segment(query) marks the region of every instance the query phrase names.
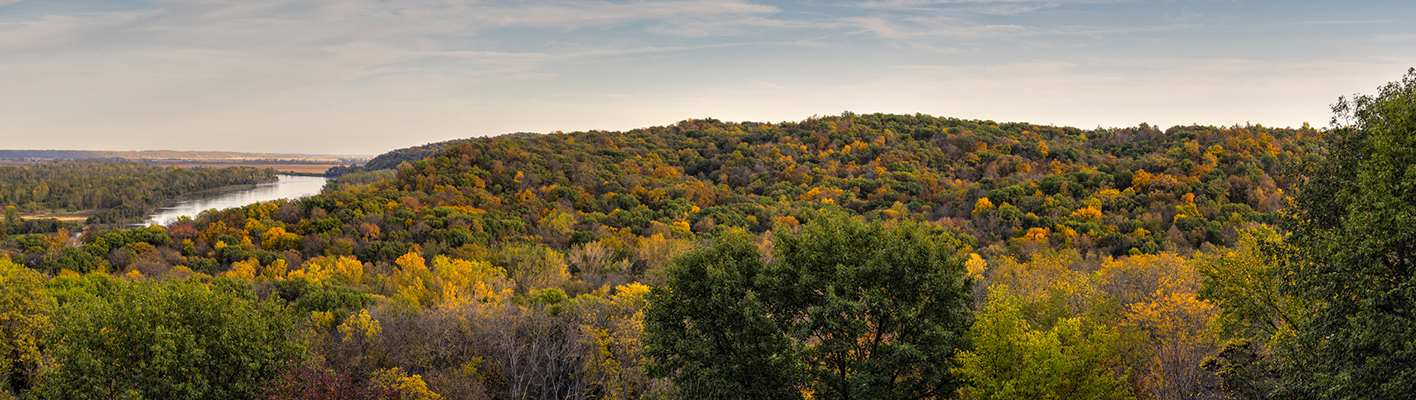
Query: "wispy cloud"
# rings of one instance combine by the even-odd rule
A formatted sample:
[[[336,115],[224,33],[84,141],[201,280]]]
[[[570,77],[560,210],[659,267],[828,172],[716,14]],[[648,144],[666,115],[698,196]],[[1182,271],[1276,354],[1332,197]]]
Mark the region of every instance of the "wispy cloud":
[[[60,63],[57,69],[79,76],[109,76],[127,69],[161,71],[174,82],[204,81],[219,88],[226,84],[216,77],[229,76],[232,87],[248,86],[239,78],[245,76],[275,87],[311,85],[381,74],[413,73],[435,67],[467,77],[535,77],[534,69],[571,57],[592,57],[641,52],[648,48],[673,49],[644,39],[606,43],[589,38],[559,45],[546,40],[532,47],[504,45],[485,37],[488,32],[507,29],[537,29],[554,33],[618,28],[636,30],[642,35],[684,37],[738,36],[755,29],[791,29],[805,26],[803,22],[772,19],[778,9],[741,0],[648,1],[625,3],[602,1],[496,1],[475,3],[435,0],[390,2],[367,0],[298,0],[196,1],[157,0],[144,10],[40,16],[28,19],[0,19],[0,71],[18,71]],[[741,45],[744,41],[721,42],[714,45]]]
[[[1126,2],[1126,0],[874,0],[856,3],[857,7],[868,9],[887,10],[927,10],[950,9],[989,14],[1014,14],[1058,7],[1069,4],[1082,4],[1115,3]]]
[[[495,28],[547,28],[565,31],[590,28],[604,28],[639,22],[653,23],[652,33],[698,36],[737,33],[733,30],[709,30],[694,25],[707,24],[771,27],[791,27],[793,23],[769,18],[778,8],[736,0],[649,1],[632,3],[597,1],[498,2],[465,4],[461,2],[432,1],[383,2],[351,0],[295,1],[291,0],[211,1],[161,1],[148,10],[77,15],[54,15],[28,20],[0,21],[0,49],[8,51],[85,51],[97,48],[196,46],[208,48],[271,48],[334,45],[363,40],[396,40],[400,38],[436,36],[470,37]]]
[[[862,13],[841,18],[842,22],[856,28],[855,33],[867,33],[890,39],[921,41],[960,39],[970,40],[1037,37],[1049,35],[1096,35],[1131,32],[1136,29],[1117,26],[1086,26],[1068,25],[1069,20],[1063,10],[1067,7],[1081,4],[1124,3],[1128,0],[873,0],[854,4]],[[1019,21],[1016,23],[997,23],[1003,21]]]
[[[308,152],[372,152],[453,137],[510,132],[635,127],[697,116],[731,119],[784,120],[843,110],[909,112],[1092,126],[1166,122],[1302,121],[1294,114],[1321,114],[1334,95],[1376,87],[1412,60],[1411,37],[1391,18],[1395,4],[1361,10],[1361,5],[1296,4],[1283,21],[1263,20],[1272,13],[1230,1],[1017,0],[814,0],[799,3],[740,0],[125,0],[74,1],[51,7],[52,0],[0,0],[0,130],[8,146],[57,147],[79,142],[90,148],[218,148],[264,150],[284,142]],[[1248,23],[1255,20],[1268,21],[1260,31]]]

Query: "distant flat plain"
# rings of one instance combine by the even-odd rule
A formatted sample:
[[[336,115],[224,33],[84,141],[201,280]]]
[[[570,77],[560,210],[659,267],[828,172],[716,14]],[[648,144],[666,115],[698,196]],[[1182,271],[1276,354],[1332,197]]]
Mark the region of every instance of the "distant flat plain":
[[[154,165],[174,166],[186,168],[216,168],[236,166],[245,166],[264,169],[265,168],[272,168],[283,173],[306,174],[322,174],[330,168],[334,166],[339,166],[342,164],[274,164],[266,163],[260,164],[232,162],[234,163],[217,163],[205,162],[199,163],[165,162],[159,163],[154,161]]]
[[[217,168],[235,166],[246,166],[258,168],[273,168],[279,172],[303,175],[317,175],[322,174],[331,167],[355,164],[361,165],[368,160],[370,156],[354,155],[327,155],[272,153],[252,153],[205,151],[174,151],[164,150],[128,151],[41,150],[8,150],[0,149],[0,165],[25,165],[35,161],[63,159],[124,159],[156,165],[189,168]]]

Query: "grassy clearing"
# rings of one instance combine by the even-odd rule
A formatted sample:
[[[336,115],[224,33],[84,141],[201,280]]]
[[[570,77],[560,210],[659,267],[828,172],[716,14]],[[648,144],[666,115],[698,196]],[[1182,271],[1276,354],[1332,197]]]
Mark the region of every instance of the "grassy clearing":
[[[24,219],[46,219],[53,218],[62,221],[83,221],[97,212],[97,210],[79,210],[81,211],[69,212],[45,213],[46,212],[36,213],[20,213],[20,217]]]

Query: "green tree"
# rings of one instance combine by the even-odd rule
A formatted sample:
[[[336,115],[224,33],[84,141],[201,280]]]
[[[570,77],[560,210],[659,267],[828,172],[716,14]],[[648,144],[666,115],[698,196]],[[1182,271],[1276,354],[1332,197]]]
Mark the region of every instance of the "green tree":
[[[1382,87],[1377,95],[1342,99],[1334,106],[1333,128],[1326,133],[1327,151],[1325,159],[1308,164],[1302,174],[1307,178],[1295,199],[1296,209],[1288,221],[1294,253],[1293,283],[1287,293],[1312,301],[1312,316],[1298,327],[1295,342],[1303,344],[1286,351],[1290,370],[1284,376],[1278,392],[1282,398],[1408,398],[1416,389],[1416,320],[1416,217],[1416,123],[1416,69],[1411,69],[1401,80]]]
[[[1300,325],[1311,306],[1306,303],[1306,298],[1285,293],[1285,285],[1292,271],[1284,255],[1290,248],[1278,232],[1266,227],[1242,230],[1234,247],[1199,255],[1194,260],[1195,268],[1206,277],[1198,294],[1198,298],[1214,303],[1219,313],[1214,323],[1224,341],[1219,352],[1203,361],[1202,368],[1214,373],[1222,380],[1221,389],[1238,398],[1264,399],[1274,390],[1279,372],[1273,350],[1281,346],[1291,346],[1295,327]]]
[[[678,398],[747,398],[780,399],[800,398],[796,361],[793,355],[793,346],[780,322],[772,318],[773,309],[762,297],[760,286],[765,268],[760,252],[744,231],[729,231],[714,240],[710,247],[694,250],[682,256],[668,269],[666,284],[651,289],[644,312],[645,347],[643,352],[651,360],[646,367],[648,374],[655,377],[671,377],[676,385]]]
[[[1050,329],[1040,330],[1032,327],[1022,315],[1022,298],[1007,295],[1007,287],[994,287],[989,300],[971,330],[974,349],[957,353],[960,366],[955,371],[969,382],[964,390],[970,399],[1004,400],[1013,399],[1134,399],[1126,380],[1107,367],[1117,362],[1107,359],[1116,353],[1120,335],[1107,327],[1077,318],[1060,318]]]
[[[14,233],[22,222],[17,209],[14,205],[8,205],[4,207],[4,215],[5,225],[9,227],[8,229],[10,233]]]
[[[779,228],[775,240],[768,302],[776,309],[772,317],[794,337],[801,348],[800,359],[808,376],[808,388],[816,398],[835,399],[871,398],[904,399],[948,397],[956,392],[960,382],[951,371],[955,351],[969,348],[966,333],[972,322],[972,280],[967,277],[962,259],[953,253],[961,244],[950,235],[931,233],[925,224],[899,223],[887,227],[878,222],[868,224],[840,213],[826,212],[802,228],[798,235]]]
[[[300,352],[300,346],[291,339],[296,327],[277,302],[253,302],[249,284],[241,285],[219,279],[208,283],[194,279],[161,283],[120,281],[97,296],[73,296],[57,315],[55,332],[58,339],[52,346],[54,368],[44,373],[34,391],[41,398],[94,399],[132,398],[237,399],[255,397],[263,385],[275,376],[280,365]]]

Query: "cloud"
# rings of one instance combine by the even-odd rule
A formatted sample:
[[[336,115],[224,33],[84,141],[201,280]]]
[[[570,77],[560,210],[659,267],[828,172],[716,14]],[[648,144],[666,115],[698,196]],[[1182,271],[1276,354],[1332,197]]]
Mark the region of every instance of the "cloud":
[[[1093,8],[1090,1],[855,1],[825,5],[755,0],[141,0],[137,7],[65,9],[11,4],[0,11],[0,124],[7,146],[114,148],[298,149],[305,152],[370,153],[449,138],[520,131],[632,128],[706,116],[732,120],[795,120],[820,113],[883,111],[1082,125],[1152,123],[1284,123],[1310,113],[1319,124],[1335,94],[1376,87],[1405,69],[1412,37],[1390,28],[1315,41],[1260,39],[1302,50],[1285,53],[1244,46],[1261,41],[1246,31],[1201,22],[1244,10],[1195,3],[1152,2]],[[1328,15],[1309,10],[1275,26],[1306,32],[1360,32],[1368,24],[1305,23]],[[1188,25],[1165,19],[1183,6],[1206,16]],[[1384,16],[1347,13],[1353,21]]]
[[[950,16],[908,16],[906,17],[860,17],[842,18],[843,23],[859,28],[858,33],[869,33],[884,38],[894,39],[949,38],[992,38],[1038,35],[1042,30],[1036,27],[1020,25],[986,24],[976,24],[964,19]]]
[[[754,46],[814,46],[800,39],[774,40],[743,36],[767,30],[802,29],[805,23],[775,19],[778,8],[737,0],[639,1],[495,1],[475,3],[433,0],[387,1],[361,0],[148,1],[146,8],[24,16],[0,16],[0,105],[0,130],[26,133],[28,138],[115,148],[162,146],[150,143],[138,145],[105,132],[131,132],[148,140],[205,141],[223,146],[244,146],[325,132],[367,132],[374,127],[394,130],[396,124],[447,133],[447,126],[414,121],[384,110],[469,123],[466,119],[449,117],[469,104],[503,98],[550,90],[546,84],[571,71],[565,66],[705,50]],[[437,112],[416,110],[423,105]]]
[[[749,16],[772,14],[780,11],[776,7],[731,0],[689,0],[685,1],[656,1],[622,4],[600,1],[546,3],[505,7],[490,7],[479,11],[483,22],[505,27],[512,26],[570,29],[610,26],[639,21],[659,21],[724,20]]]
[[[952,9],[977,13],[1009,15],[1039,10],[1059,7],[1069,4],[1089,4],[1126,2],[1126,0],[874,0],[856,3],[857,7],[866,9],[887,10],[929,10]]]
[[[133,47],[194,47],[262,51],[325,46],[367,40],[399,42],[411,38],[435,36],[452,38],[473,37],[489,30],[508,28],[545,28],[563,31],[612,27],[639,22],[655,23],[654,33],[676,34],[675,26],[691,26],[709,23],[772,27],[790,27],[792,23],[766,18],[780,10],[774,7],[733,0],[644,1],[632,3],[616,3],[605,1],[563,1],[471,3],[426,0],[393,2],[358,0],[163,1],[146,10],[72,15],[50,15],[28,20],[0,20],[0,50],[15,52],[47,52],[109,50]],[[689,35],[732,34],[733,30],[712,30],[696,27],[684,31]]]
[[[0,83],[50,92],[56,87],[67,87],[64,81],[86,81],[108,89],[130,88],[122,76],[149,76],[151,87],[202,87],[209,90],[285,89],[393,74],[450,74],[473,78],[546,76],[535,71],[550,62],[564,62],[566,58],[606,56],[704,47],[662,46],[652,36],[705,37],[741,34],[751,29],[788,29],[802,27],[802,23],[771,19],[779,9],[738,0],[647,1],[627,3],[603,1],[496,1],[476,3],[436,0],[385,1],[363,0],[159,0],[142,10],[46,15],[25,19],[0,19],[0,72],[7,73]],[[509,43],[490,33],[508,29],[542,30],[545,38],[573,38],[569,31],[625,28],[651,34],[613,42],[598,41],[593,34],[572,42]],[[737,45],[719,40],[712,45]],[[14,82],[21,75],[30,83]]]

